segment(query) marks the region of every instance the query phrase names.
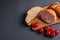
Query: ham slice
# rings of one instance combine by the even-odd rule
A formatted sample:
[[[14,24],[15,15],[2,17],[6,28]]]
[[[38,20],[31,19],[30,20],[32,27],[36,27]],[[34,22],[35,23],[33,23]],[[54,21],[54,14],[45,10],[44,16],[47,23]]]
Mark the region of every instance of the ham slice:
[[[54,11],[51,9],[44,9],[46,10],[42,10],[40,13],[41,18],[44,22],[48,23],[52,23],[56,21],[57,17],[55,11]]]

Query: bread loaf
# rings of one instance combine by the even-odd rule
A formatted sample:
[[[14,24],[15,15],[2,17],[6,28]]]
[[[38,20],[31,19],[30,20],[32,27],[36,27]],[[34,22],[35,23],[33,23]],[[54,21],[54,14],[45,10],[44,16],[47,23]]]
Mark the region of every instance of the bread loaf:
[[[57,6],[56,4],[59,4],[59,3],[55,3],[49,6],[47,6],[42,8],[42,7],[39,6],[36,6],[27,11],[27,15],[25,19],[25,21],[27,23],[27,25],[33,25],[35,22],[38,22],[39,23],[39,26],[37,28],[35,28],[32,26],[32,30],[37,30],[44,27],[48,25],[52,25],[52,24],[55,24],[60,22],[60,18],[56,16],[56,13],[58,16],[57,11],[55,10]],[[40,17],[41,19],[38,18],[40,14]],[[45,18],[48,20],[46,21]],[[47,11],[47,13],[45,13]],[[49,14],[47,15],[47,14]],[[42,20],[44,20],[42,21]],[[59,8],[59,7],[58,8]],[[57,9],[58,10],[58,9]],[[59,10],[60,10],[60,9]],[[49,15],[49,16],[48,15]],[[37,16],[38,16],[38,17]],[[48,17],[47,17],[48,16]],[[52,20],[52,21],[51,21]],[[46,23],[45,23],[46,22]]]

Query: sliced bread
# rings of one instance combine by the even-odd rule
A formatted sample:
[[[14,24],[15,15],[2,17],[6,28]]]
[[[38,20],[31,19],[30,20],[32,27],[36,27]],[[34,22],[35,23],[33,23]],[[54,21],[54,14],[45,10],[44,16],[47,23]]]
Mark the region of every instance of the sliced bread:
[[[29,25],[31,25],[32,21],[38,14],[42,9],[42,7],[38,6],[34,6],[36,7],[33,7],[29,10],[27,11],[27,15],[25,19],[25,22]]]

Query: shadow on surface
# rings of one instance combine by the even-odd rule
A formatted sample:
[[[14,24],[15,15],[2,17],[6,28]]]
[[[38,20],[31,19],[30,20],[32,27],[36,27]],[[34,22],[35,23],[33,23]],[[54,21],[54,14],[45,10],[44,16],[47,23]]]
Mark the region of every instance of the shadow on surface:
[[[22,13],[19,17],[19,24],[20,26],[24,26],[27,27],[28,26],[25,21],[26,16],[26,12],[24,13]]]

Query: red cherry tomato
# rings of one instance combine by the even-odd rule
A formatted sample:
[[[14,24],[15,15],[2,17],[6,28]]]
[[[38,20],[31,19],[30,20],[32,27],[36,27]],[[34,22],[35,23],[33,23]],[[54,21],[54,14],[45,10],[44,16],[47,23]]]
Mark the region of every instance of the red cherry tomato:
[[[56,36],[59,32],[59,30],[55,30],[55,34]]]
[[[56,30],[53,28],[51,28],[50,31],[53,32]]]
[[[33,25],[34,28],[38,27],[39,25],[38,21],[37,23],[36,21]]]
[[[55,33],[54,32],[50,34],[51,37],[55,37]]]
[[[50,36],[51,32],[49,31],[47,31],[46,34],[48,36]]]
[[[44,31],[44,29],[42,28],[38,30],[40,31],[38,32],[43,33]]]
[[[50,26],[46,26],[45,29],[46,31],[50,30]]]

